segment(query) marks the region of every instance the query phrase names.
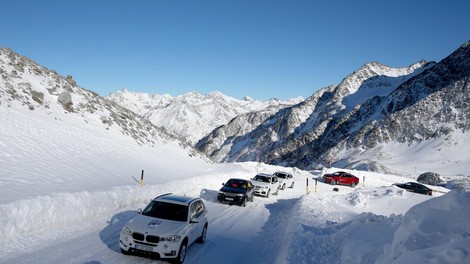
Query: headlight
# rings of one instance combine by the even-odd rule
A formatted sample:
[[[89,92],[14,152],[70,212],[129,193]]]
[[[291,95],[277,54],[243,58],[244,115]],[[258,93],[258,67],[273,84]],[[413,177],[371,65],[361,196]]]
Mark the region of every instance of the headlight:
[[[242,193],[237,193],[236,196],[243,197],[245,195]]]
[[[132,231],[129,227],[125,226],[124,227],[121,232],[122,233],[126,235],[132,236],[130,235],[132,235]]]
[[[160,237],[160,241],[173,242],[171,243],[178,242],[181,238],[181,236],[177,235],[170,235],[172,236]]]

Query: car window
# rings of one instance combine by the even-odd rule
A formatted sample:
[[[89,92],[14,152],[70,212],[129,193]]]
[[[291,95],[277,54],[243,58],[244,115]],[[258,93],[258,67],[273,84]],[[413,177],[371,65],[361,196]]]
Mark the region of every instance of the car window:
[[[228,181],[225,185],[226,187],[237,188],[246,189],[247,187],[247,182],[242,180],[232,180]]]
[[[188,206],[181,205],[170,203],[159,201],[153,201],[143,210],[142,215],[163,219],[177,221],[187,221],[188,215]]]
[[[205,211],[205,209],[204,205],[202,201],[195,201],[191,206],[191,219],[198,218],[202,215],[201,214]]]
[[[254,177],[253,180],[264,182],[268,182],[268,183],[270,182],[270,178],[268,177],[258,175]]]

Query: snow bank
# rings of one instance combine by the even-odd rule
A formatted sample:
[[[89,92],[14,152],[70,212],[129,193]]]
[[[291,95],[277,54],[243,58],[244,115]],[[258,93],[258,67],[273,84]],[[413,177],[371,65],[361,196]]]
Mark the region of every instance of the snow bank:
[[[361,210],[362,203],[341,204],[340,199],[348,199],[354,196],[355,191],[348,195],[304,195],[295,206],[293,218],[288,227],[290,234],[286,237],[287,241],[285,248],[281,251],[279,263],[433,263],[470,263],[470,206],[470,193],[454,191],[440,197],[428,199],[421,203],[415,200],[415,195],[407,192],[398,195],[392,195],[387,191],[379,195],[382,201],[386,200],[390,203],[403,202],[402,198],[407,198],[410,203],[418,203],[409,210],[403,208],[404,215],[391,214],[390,216],[381,215],[371,212],[353,213]],[[367,196],[361,189],[362,200],[369,200],[371,196]],[[369,208],[373,211],[380,206],[375,205]]]
[[[148,196],[152,188],[146,188],[141,190],[137,187],[122,187],[103,192],[89,192],[65,193],[54,195],[37,197],[33,199],[21,200],[6,204],[0,204],[0,233],[1,237],[8,239],[14,236],[16,237],[26,233],[32,233],[52,228],[71,224],[96,217],[104,214],[114,212],[119,209],[141,201],[144,196]]]
[[[413,261],[433,263],[470,263],[470,206],[470,193],[464,192],[453,191],[444,196],[427,201],[412,208],[405,214],[400,225],[395,232],[393,242],[385,248],[385,253],[383,257],[378,260],[384,263],[412,263]]]

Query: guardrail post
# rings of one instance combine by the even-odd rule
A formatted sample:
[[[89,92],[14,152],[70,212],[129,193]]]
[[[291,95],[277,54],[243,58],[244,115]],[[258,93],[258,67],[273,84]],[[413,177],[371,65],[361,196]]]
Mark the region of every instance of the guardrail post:
[[[143,185],[144,171],[145,170],[142,170],[141,175],[140,185],[142,188]]]
[[[308,194],[309,193],[308,188],[308,177],[306,180],[306,194]]]

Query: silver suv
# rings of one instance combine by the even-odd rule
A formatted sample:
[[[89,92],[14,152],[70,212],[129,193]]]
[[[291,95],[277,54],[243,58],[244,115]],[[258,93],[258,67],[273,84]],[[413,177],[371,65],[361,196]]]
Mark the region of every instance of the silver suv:
[[[191,244],[197,241],[200,243],[205,243],[208,225],[207,214],[207,210],[203,202],[200,198],[193,198],[169,194],[165,194],[155,198],[146,206],[144,210],[126,224],[123,228],[120,234],[119,245],[123,254],[129,254],[135,252],[149,253],[154,254],[163,259],[172,259],[177,263],[183,263],[186,255],[187,249]]]

